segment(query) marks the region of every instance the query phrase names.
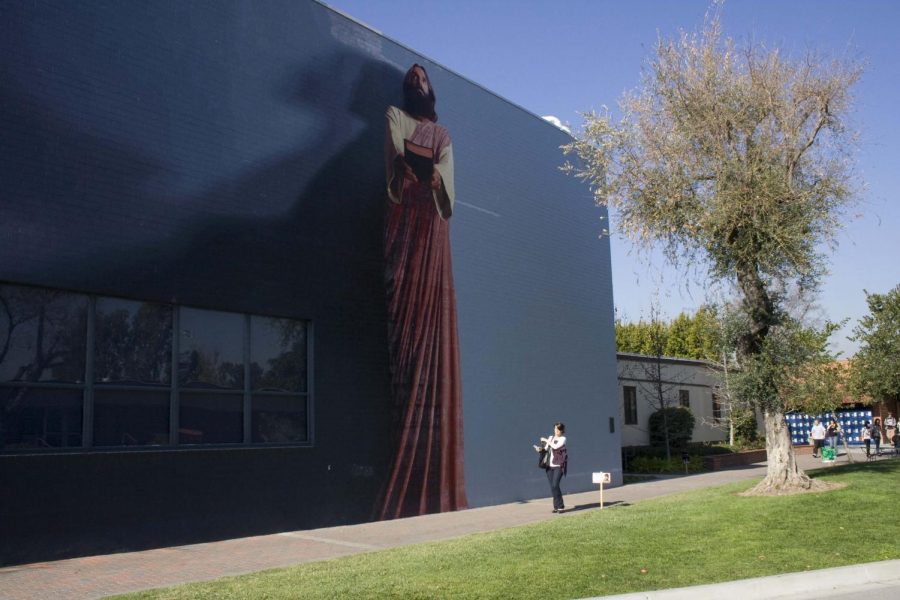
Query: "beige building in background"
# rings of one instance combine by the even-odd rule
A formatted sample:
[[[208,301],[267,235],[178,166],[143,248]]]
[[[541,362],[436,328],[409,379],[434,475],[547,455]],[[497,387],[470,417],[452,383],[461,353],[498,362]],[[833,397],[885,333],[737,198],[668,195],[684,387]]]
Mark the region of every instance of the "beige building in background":
[[[728,441],[727,407],[719,404],[715,393],[718,382],[715,373],[717,365],[707,361],[668,357],[658,357],[627,353],[617,353],[618,390],[622,433],[622,446],[643,446],[649,444],[649,418],[659,407],[656,381],[660,380],[666,407],[686,407],[694,414],[695,422],[692,441],[698,442],[713,441]]]

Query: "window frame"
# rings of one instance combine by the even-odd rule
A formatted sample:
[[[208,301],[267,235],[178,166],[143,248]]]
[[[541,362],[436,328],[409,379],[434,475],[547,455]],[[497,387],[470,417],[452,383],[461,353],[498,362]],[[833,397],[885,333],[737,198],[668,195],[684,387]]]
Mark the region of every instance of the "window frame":
[[[80,391],[82,400],[81,446],[37,447],[5,449],[0,447],[0,455],[64,453],[106,453],[111,452],[188,451],[223,449],[294,447],[311,447],[315,445],[314,390],[314,325],[311,320],[255,313],[239,312],[123,297],[93,294],[0,281],[0,286],[69,293],[86,299],[84,374],[80,382],[46,382],[0,381],[0,390],[27,388]],[[200,444],[180,443],[179,423],[182,393],[202,392],[202,390],[181,389],[178,372],[180,317],[183,308],[240,315],[242,322],[242,350],[244,374],[243,389],[215,389],[216,393],[242,397],[242,438],[240,442]],[[150,385],[99,383],[95,381],[95,350],[97,331],[97,303],[99,299],[119,300],[168,307],[172,311],[170,380],[168,384]],[[94,442],[95,416],[95,402],[98,390],[117,392],[168,392],[168,442],[163,444],[97,446]],[[253,318],[282,319],[304,324],[305,332],[306,385],[303,391],[271,391],[253,390],[251,382],[251,323]],[[293,442],[252,442],[252,400],[254,395],[299,398],[303,400],[306,424],[305,440]]]
[[[638,425],[637,394],[637,386],[622,386],[623,394],[623,413],[624,411],[623,422],[624,425]]]
[[[723,420],[723,405],[719,401],[719,395],[715,391],[711,394],[712,410],[712,417],[714,421],[719,422]]]

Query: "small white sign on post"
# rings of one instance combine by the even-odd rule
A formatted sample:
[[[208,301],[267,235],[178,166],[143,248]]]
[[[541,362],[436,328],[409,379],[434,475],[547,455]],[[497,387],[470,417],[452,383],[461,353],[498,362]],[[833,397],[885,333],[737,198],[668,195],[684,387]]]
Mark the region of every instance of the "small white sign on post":
[[[600,509],[602,510],[604,505],[603,498],[603,485],[611,483],[611,474],[607,472],[592,472],[592,482],[600,485]]]

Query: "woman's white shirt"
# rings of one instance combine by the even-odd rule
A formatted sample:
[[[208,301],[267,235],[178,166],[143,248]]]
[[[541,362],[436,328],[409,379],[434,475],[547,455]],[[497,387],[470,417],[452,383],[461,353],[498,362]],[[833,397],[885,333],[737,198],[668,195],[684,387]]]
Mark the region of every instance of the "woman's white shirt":
[[[563,465],[555,463],[555,454],[553,451],[554,449],[558,449],[566,444],[566,436],[551,436],[547,440],[547,444],[550,449],[550,467],[560,467]]]
[[[814,439],[824,439],[826,436],[826,430],[824,426],[820,424],[813,426],[811,433],[811,437]]]
[[[566,436],[554,436],[552,435],[547,438],[547,442],[550,447],[556,449],[560,447],[566,443]]]

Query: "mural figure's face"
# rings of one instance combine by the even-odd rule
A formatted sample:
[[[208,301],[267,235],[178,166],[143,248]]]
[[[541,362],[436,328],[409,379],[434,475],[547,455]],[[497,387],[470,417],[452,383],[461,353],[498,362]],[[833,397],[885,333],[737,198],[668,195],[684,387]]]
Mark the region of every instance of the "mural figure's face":
[[[424,97],[428,97],[430,90],[429,84],[425,70],[417,65],[412,71],[410,78],[410,82],[419,96]]]
[[[404,76],[403,86],[404,108],[409,114],[417,118],[424,118],[433,121],[438,120],[434,109],[436,100],[434,90],[431,86],[428,76],[424,68],[419,65],[414,65]]]

